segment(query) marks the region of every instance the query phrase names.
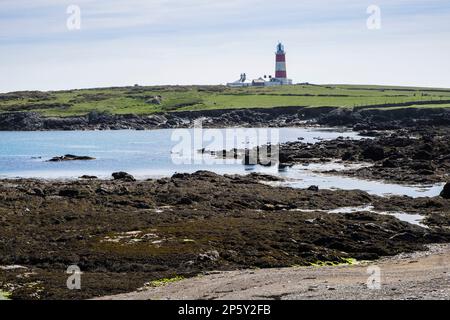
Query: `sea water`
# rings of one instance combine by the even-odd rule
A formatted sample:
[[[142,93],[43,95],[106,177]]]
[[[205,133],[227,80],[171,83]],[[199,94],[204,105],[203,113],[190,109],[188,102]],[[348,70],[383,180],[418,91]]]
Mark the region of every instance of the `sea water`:
[[[209,164],[204,161],[193,161],[181,164],[174,160],[174,151],[179,143],[175,137],[180,131],[176,129],[162,129],[143,131],[128,130],[108,131],[64,131],[22,132],[0,132],[0,178],[75,179],[82,175],[92,175],[102,178],[110,178],[112,173],[118,171],[126,171],[139,179],[156,178],[170,176],[175,173],[190,173],[200,170],[207,170],[222,174],[247,174],[251,172],[260,172],[280,176],[287,179],[281,185],[299,188],[317,185],[321,188],[361,189],[373,194],[399,194],[413,196],[436,196],[442,188],[442,185],[426,186],[406,186],[324,174],[320,171],[336,169],[333,163],[319,165],[315,164],[309,167],[297,166],[279,172],[276,167],[244,166],[239,160],[222,163]],[[257,144],[261,145],[269,141],[280,142],[296,141],[300,138],[304,143],[315,143],[322,140],[331,140],[340,137],[355,139],[363,138],[354,132],[333,129],[313,128],[279,128],[275,129],[253,128],[254,131],[265,133],[267,137],[259,140]],[[229,145],[239,149],[246,146],[241,136],[243,129],[202,129],[202,137],[211,136],[218,133],[223,135],[223,141],[202,141],[200,145],[193,143],[192,146],[214,150],[230,149]],[[78,161],[48,162],[52,157],[65,155],[66,154],[95,157],[93,161]],[[193,158],[204,157],[214,158],[214,156],[200,153],[193,149]],[[185,134],[195,135],[193,129],[182,129]],[[276,141],[270,140],[276,132]]]

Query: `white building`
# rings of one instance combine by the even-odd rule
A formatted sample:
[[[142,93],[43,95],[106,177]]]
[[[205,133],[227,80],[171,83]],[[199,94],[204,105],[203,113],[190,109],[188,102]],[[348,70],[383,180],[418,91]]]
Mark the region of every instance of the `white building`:
[[[240,79],[230,83],[227,83],[227,86],[232,87],[245,87],[252,86],[252,82],[248,80],[245,73],[243,73],[240,75]]]

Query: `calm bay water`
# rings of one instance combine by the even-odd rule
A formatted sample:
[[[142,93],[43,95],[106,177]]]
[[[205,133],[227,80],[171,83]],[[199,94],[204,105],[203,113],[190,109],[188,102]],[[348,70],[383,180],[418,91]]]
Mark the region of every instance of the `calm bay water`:
[[[440,186],[428,187],[412,187],[386,184],[349,178],[344,178],[314,173],[308,168],[298,166],[279,173],[275,168],[266,168],[259,166],[244,166],[239,163],[209,165],[201,161],[197,163],[176,164],[173,160],[175,148],[179,142],[174,138],[174,129],[163,130],[139,131],[126,130],[114,131],[61,131],[39,132],[0,132],[0,178],[26,177],[52,179],[70,179],[85,175],[93,175],[103,178],[109,178],[112,172],[126,171],[140,179],[170,176],[177,172],[194,172],[198,170],[208,170],[223,174],[246,174],[250,172],[261,172],[283,176],[290,180],[285,184],[294,187],[306,187],[313,184],[323,188],[362,189],[374,194],[404,194],[412,196],[433,196],[439,194]],[[282,128],[278,129],[254,129],[261,133],[268,133],[266,138],[262,135],[257,144],[265,144],[274,132],[279,136],[279,142],[295,141],[300,137],[306,142],[314,143],[322,139],[334,139],[340,136],[356,139],[360,138],[356,133],[307,128]],[[234,136],[232,130],[203,129],[204,142],[196,145],[192,137],[192,150],[204,147],[210,150],[217,150],[246,147],[243,138],[238,135]],[[48,162],[45,160],[65,154],[71,154],[95,157],[93,161]],[[207,140],[218,133],[222,135],[223,139]],[[194,137],[192,128],[182,131]],[[206,156],[193,151],[195,159]]]

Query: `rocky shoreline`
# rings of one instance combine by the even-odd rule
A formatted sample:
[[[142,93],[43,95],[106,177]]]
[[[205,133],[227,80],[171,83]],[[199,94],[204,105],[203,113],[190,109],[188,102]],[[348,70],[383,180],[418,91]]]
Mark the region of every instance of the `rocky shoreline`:
[[[14,112],[0,113],[0,131],[79,130],[112,130],[129,129],[140,130],[193,127],[195,120],[201,119],[203,127],[207,128],[234,127],[290,127],[303,126],[307,123],[328,126],[346,126],[358,131],[371,130],[394,130],[422,126],[450,126],[450,108],[417,108],[405,106],[401,109],[391,109],[384,106],[380,109],[366,108],[310,107],[295,106],[290,107],[233,109],[215,110],[183,111],[164,113],[160,113],[144,116],[130,114],[126,115],[114,115],[103,113],[92,112],[84,116],[62,117],[45,117],[35,112]]]
[[[13,299],[82,299],[131,292],[150,282],[177,277],[189,277],[213,270],[230,270],[317,265],[333,265],[358,260],[372,260],[401,253],[424,250],[431,243],[450,243],[450,185],[446,184],[440,196],[412,198],[405,196],[380,197],[358,190],[322,190],[316,186],[300,189],[271,186],[267,183],[279,181],[277,177],[255,174],[244,176],[220,175],[205,170],[191,174],[178,173],[169,178],[139,181],[125,172],[115,172],[111,181],[85,175],[74,181],[59,181],[28,179],[14,179],[0,180],[0,292],[8,292]],[[307,124],[350,127],[371,137],[362,140],[337,139],[310,144],[297,141],[281,144],[279,151],[279,167],[338,161],[345,164],[369,163],[365,167],[326,173],[408,184],[444,183],[450,181],[450,109],[417,109],[381,110],[291,107],[267,109],[219,110],[204,112],[182,112],[144,117],[102,115],[67,118],[45,118],[33,113],[0,114],[0,130],[67,130],[148,129],[190,127],[195,119],[204,118],[203,127],[254,126],[301,126]],[[82,290],[67,290],[67,267],[77,265],[82,271]],[[400,221],[389,213],[398,212],[423,216],[422,226]],[[87,156],[64,155],[55,157],[52,161],[96,160]],[[245,156],[241,150],[233,150],[232,156]]]
[[[319,163],[325,165],[332,162],[350,166],[364,164],[360,167],[338,171],[334,170],[320,171],[323,173],[344,176],[350,176],[368,180],[381,180],[389,182],[412,185],[441,183],[450,181],[450,127],[438,127],[410,128],[404,129],[383,131],[383,130],[364,132],[374,137],[356,140],[340,137],[333,140],[305,143],[301,140],[283,143],[278,146],[264,146],[264,151],[257,147],[251,150],[243,149],[224,150],[217,152],[213,152],[203,149],[198,152],[214,154],[217,158],[228,158],[241,159],[243,164],[277,165],[280,169],[297,165],[308,166],[312,163]]]
[[[286,166],[296,164],[307,164],[318,160],[325,164],[331,161],[338,161],[345,164],[352,164],[365,163],[370,164],[361,168],[339,171],[332,170],[324,172],[329,174],[344,175],[370,180],[380,180],[404,184],[430,184],[446,182],[450,180],[450,127],[427,127],[426,128],[394,130],[389,132],[379,130],[376,137],[358,140],[340,139],[319,142],[315,144],[305,144],[300,141],[280,145],[280,163]]]
[[[274,177],[255,174],[244,176],[223,176],[208,172],[199,172],[192,174],[177,174],[171,177],[157,180],[139,181],[118,178],[114,180],[45,181],[29,179],[1,181],[0,190],[0,280],[1,290],[11,292],[13,299],[77,299],[122,293],[135,290],[150,281],[178,276],[187,277],[211,270],[233,270],[245,268],[266,268],[299,265],[346,263],[350,259],[366,260],[424,249],[426,244],[450,242],[450,199],[442,198],[377,197],[358,190],[348,191],[315,190],[272,187],[260,182],[272,181]],[[335,209],[352,206],[363,207],[368,205],[379,211],[399,211],[424,214],[426,228],[403,222],[390,215],[382,215],[363,209],[350,212],[330,213]],[[83,273],[83,290],[68,290],[64,285],[67,278],[66,270],[69,265],[78,265]]]

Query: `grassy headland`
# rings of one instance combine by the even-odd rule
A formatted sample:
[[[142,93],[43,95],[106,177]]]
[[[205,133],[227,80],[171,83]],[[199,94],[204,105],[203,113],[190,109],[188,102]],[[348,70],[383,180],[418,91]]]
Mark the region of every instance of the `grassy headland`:
[[[151,114],[157,112],[261,107],[302,106],[314,107],[321,106],[382,108],[415,107],[450,107],[450,89],[407,87],[348,85],[315,85],[306,84],[289,86],[260,88],[256,87],[244,88],[230,88],[222,86],[143,86],[52,91],[45,92],[33,91],[15,92],[0,94],[0,112],[23,111],[34,111],[46,116],[64,116],[83,115],[92,111],[107,112],[114,114]]]

